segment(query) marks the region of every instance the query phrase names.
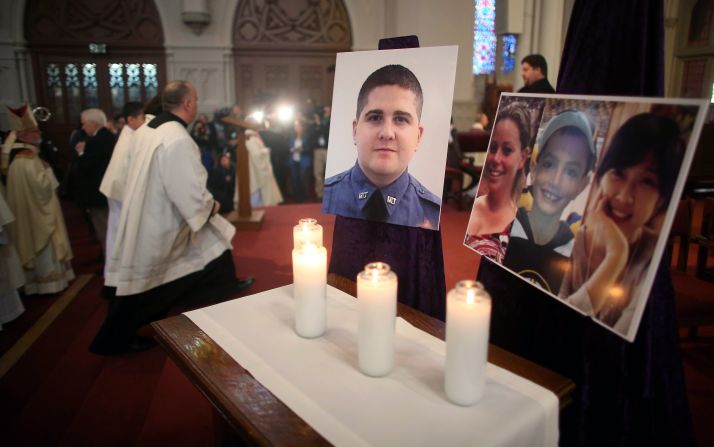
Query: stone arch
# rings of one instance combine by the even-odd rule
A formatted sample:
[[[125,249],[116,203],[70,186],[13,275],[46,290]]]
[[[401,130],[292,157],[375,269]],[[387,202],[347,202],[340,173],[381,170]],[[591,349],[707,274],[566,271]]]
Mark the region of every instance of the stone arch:
[[[233,38],[236,96],[236,102],[245,108],[273,100],[287,100],[299,103],[310,100],[316,104],[327,104],[331,102],[334,68],[336,53],[350,50],[352,46],[352,32],[348,10],[342,0],[241,0],[236,9],[233,25]]]

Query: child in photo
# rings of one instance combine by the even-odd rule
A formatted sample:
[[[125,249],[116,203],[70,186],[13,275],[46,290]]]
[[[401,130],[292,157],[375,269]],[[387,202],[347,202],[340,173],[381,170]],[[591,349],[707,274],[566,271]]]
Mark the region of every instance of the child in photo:
[[[584,223],[576,236],[569,270],[560,289],[560,298],[623,334],[628,332],[639,298],[637,292],[649,266],[658,237],[655,221],[664,213],[669,203],[676,181],[683,154],[683,146],[678,125],[672,119],[650,113],[643,113],[628,119],[616,132],[595,173],[595,192],[591,197]]]
[[[590,174],[596,158],[592,135],[592,128],[586,115],[578,111],[568,110],[555,115],[547,124],[539,140],[538,153],[531,156],[532,200],[531,208],[519,207],[511,229],[508,249],[503,262],[505,266],[549,292],[557,294],[572,251],[574,235],[568,223],[563,220],[563,211],[590,183]]]

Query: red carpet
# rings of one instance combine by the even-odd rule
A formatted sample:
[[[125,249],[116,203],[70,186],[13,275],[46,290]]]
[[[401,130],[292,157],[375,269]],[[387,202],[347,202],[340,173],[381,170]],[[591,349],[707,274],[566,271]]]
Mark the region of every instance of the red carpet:
[[[62,445],[73,446],[168,445],[177,446],[212,445],[214,441],[214,417],[210,405],[159,348],[145,352],[108,358],[93,355],[86,351],[106,312],[106,305],[99,295],[103,280],[96,275],[65,310],[6,375],[0,379],[0,418],[3,422],[2,445]],[[330,251],[334,217],[320,214],[318,204],[284,206],[267,209],[261,232],[239,232],[234,240],[234,258],[239,276],[254,275],[257,281],[249,293],[254,293],[291,283],[292,226],[302,217],[316,217],[323,226],[326,245]],[[685,363],[690,399],[700,445],[714,445],[714,432],[709,421],[714,404],[714,331],[703,330],[699,341],[683,343]],[[442,215],[442,233],[448,288],[461,278],[474,278],[479,257],[461,244],[469,214],[446,206]],[[99,250],[81,215],[70,205],[65,204],[67,220],[75,253],[75,270],[81,273],[99,271]],[[42,297],[32,304],[31,298],[24,299],[29,311],[0,332],[0,353],[4,353],[35,321],[57,297]]]

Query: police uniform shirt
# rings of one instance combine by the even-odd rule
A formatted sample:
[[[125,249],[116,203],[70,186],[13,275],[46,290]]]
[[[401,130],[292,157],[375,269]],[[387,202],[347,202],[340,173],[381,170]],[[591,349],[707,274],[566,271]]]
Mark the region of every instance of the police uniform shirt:
[[[438,229],[441,200],[428,190],[415,178],[406,171],[393,183],[380,190],[370,182],[357,163],[352,168],[325,180],[322,212],[328,214],[335,214],[347,217],[369,219],[367,205],[375,194],[381,193],[386,209],[386,217],[383,221],[387,223],[417,227]]]

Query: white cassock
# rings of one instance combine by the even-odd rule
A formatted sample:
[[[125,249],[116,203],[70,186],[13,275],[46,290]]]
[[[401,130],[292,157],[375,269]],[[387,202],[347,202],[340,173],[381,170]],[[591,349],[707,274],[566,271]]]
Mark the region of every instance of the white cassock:
[[[122,205],[111,262],[105,274],[106,284],[117,288],[117,296],[137,294],[203,269],[210,262],[230,248],[235,229],[231,224],[219,215],[210,217],[214,204],[213,198],[206,188],[207,173],[201,162],[199,149],[185,128],[177,121],[169,121],[154,129],[146,125],[135,132],[122,200]]]
[[[118,224],[121,212],[121,207],[128,170],[133,148],[134,149],[133,138],[136,131],[126,124],[122,130],[113,150],[112,157],[100,185],[100,192],[107,197],[109,210],[107,227],[106,244],[106,249],[105,276],[110,266]],[[143,126],[146,126],[150,120],[154,118],[152,114],[147,114]]]
[[[248,153],[249,163],[249,171],[251,198],[251,205],[256,207],[277,205],[283,201],[283,198],[274,176],[272,164],[270,158],[270,150],[264,144],[262,139],[256,131],[252,130],[246,130],[246,148]],[[236,197],[238,197],[238,184],[240,183],[236,180]]]
[[[25,278],[22,267],[16,252],[13,246],[10,242],[6,227],[11,222],[15,220],[14,216],[4,200],[4,191],[0,191],[0,330],[3,324],[8,323],[16,318],[24,312],[24,307],[18,293],[17,289],[25,283]]]
[[[7,203],[16,220],[8,224],[8,233],[20,259],[26,278],[24,289],[25,294],[44,294],[55,293],[65,289],[74,276],[70,261],[73,257],[60,205],[56,193],[58,183],[51,169],[42,163],[34,146],[25,144],[26,150],[18,154],[9,166],[7,182]]]

